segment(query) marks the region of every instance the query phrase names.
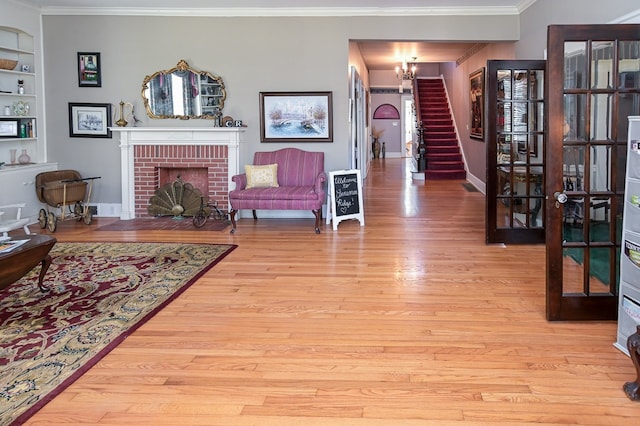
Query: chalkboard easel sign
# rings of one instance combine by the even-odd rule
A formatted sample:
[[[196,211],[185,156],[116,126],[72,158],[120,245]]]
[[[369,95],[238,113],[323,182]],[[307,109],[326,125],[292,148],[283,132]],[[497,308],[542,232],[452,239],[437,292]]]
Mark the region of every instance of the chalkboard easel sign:
[[[329,216],[333,221],[333,230],[337,230],[338,222],[349,219],[356,219],[360,221],[360,226],[364,226],[364,217],[362,191],[362,182],[360,170],[343,170],[330,172]]]

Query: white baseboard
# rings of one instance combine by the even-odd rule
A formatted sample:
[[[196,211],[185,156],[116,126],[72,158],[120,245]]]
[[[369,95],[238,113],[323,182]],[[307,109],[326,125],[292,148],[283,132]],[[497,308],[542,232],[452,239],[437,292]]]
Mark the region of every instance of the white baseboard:
[[[99,203],[95,204],[90,202],[89,206],[97,208],[94,214],[95,217],[115,217],[119,218],[121,214],[121,204],[117,203]]]
[[[480,179],[473,175],[467,172],[467,181],[474,185],[478,190],[480,192],[486,195],[486,184],[480,180]]]

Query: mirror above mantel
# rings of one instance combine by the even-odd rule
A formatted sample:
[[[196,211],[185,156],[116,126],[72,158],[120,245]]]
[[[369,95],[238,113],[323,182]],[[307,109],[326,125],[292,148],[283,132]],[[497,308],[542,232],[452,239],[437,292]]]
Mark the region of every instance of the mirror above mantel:
[[[142,87],[142,96],[147,115],[153,119],[217,119],[221,117],[226,97],[226,91],[222,78],[206,71],[200,71],[193,68],[184,60],[180,60],[175,68],[158,71],[145,77]]]

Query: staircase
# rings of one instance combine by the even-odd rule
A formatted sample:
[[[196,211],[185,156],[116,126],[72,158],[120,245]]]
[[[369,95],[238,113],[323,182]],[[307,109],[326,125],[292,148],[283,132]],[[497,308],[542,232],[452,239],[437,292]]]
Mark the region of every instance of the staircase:
[[[420,106],[420,116],[417,120],[422,122],[423,132],[423,140],[426,147],[426,170],[424,171],[426,180],[443,180],[466,179],[466,173],[456,132],[454,127],[451,113],[444,86],[443,79],[417,79],[417,101]]]

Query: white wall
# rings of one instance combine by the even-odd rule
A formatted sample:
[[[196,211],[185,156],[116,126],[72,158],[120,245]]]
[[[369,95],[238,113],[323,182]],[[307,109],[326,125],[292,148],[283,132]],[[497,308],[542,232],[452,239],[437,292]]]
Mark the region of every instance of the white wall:
[[[546,49],[547,31],[548,25],[569,24],[603,24],[610,23],[619,18],[635,11],[640,11],[640,5],[638,0],[610,0],[604,1],[592,0],[588,1],[582,0],[537,0],[521,14],[521,39],[516,45],[516,59],[545,59],[544,54]]]
[[[458,66],[454,63],[450,64],[443,68],[443,73],[454,113],[464,156],[468,169],[468,179],[481,188],[486,179],[486,119],[485,122],[485,141],[469,138],[470,114],[469,75],[479,69],[484,67],[486,71],[486,61],[492,59],[514,59],[514,43],[494,43],[487,46]]]
[[[333,91],[334,142],[294,144],[305,149],[325,151],[326,171],[348,167],[348,105],[349,45],[351,39],[473,40],[480,36],[489,40],[517,39],[519,19],[515,16],[401,17],[355,17],[321,18],[287,17],[242,18],[99,16],[43,16],[48,122],[47,133],[51,142],[49,152],[51,160],[60,162],[60,168],[74,168],[84,175],[99,175],[103,177],[95,187],[95,202],[116,203],[120,201],[119,149],[116,139],[69,138],[67,103],[72,102],[118,103],[122,100],[133,102],[144,126],[180,126],[211,125],[206,121],[148,120],[141,108],[141,83],[145,76],[158,70],[171,68],[181,59],[187,60],[193,67],[210,71],[224,79],[228,95],[223,112],[247,123],[246,143],[241,153],[241,161],[247,162],[257,150],[272,150],[293,144],[260,143],[258,99],[260,91]],[[103,78],[101,88],[78,88],[75,55],[80,51],[101,52]]]

